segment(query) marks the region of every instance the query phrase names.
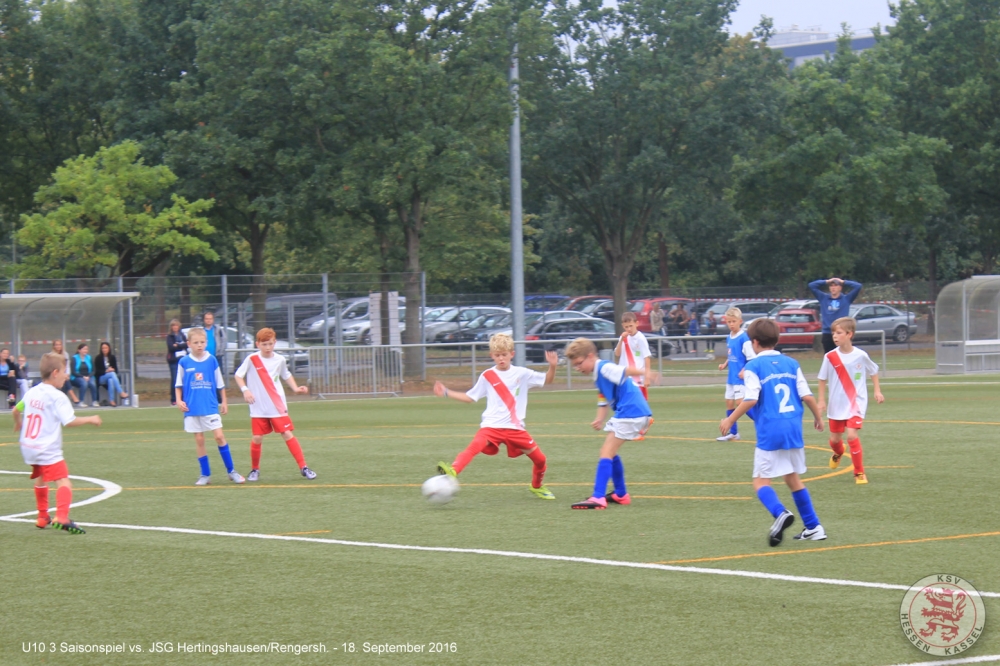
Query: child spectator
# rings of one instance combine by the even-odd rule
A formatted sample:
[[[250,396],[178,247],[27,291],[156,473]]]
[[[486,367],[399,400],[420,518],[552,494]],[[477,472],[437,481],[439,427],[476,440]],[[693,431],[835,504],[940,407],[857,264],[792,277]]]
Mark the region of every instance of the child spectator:
[[[21,393],[22,399],[31,386],[29,378],[29,370],[26,356],[20,354],[17,359],[16,376]]]
[[[727,339],[727,360],[719,366],[719,370],[728,370],[728,374],[725,394],[727,417],[731,415],[736,407],[744,398],[744,381],[742,372],[747,362],[755,357],[753,346],[746,332],[742,331],[742,313],[739,308],[731,307],[725,312],[725,321],[730,333]],[[741,439],[734,419],[730,432],[718,437],[716,441],[728,441]]]
[[[643,439],[652,422],[652,414],[648,404],[637,386],[628,378],[640,376],[643,371],[633,366],[625,367],[598,359],[596,345],[586,338],[577,338],[566,347],[566,358],[580,373],[592,375],[599,394],[597,415],[591,426],[596,430],[603,428],[608,434],[601,449],[595,476],[595,482],[592,496],[571,506],[572,509],[589,510],[602,510],[607,508],[609,502],[626,506],[632,502],[626,487],[623,463],[617,452],[624,442]],[[613,492],[607,495],[607,486],[609,479],[613,481]],[[613,416],[605,421],[610,407]]]
[[[542,484],[547,467],[546,458],[525,428],[525,421],[529,389],[553,383],[558,359],[554,351],[546,351],[545,356],[549,366],[546,375],[528,368],[510,365],[515,351],[513,340],[508,334],[497,333],[490,338],[490,355],[496,365],[481,374],[476,383],[468,392],[451,391],[440,381],[435,382],[434,389],[435,395],[467,403],[478,402],[483,396],[487,398],[486,409],[483,413],[479,430],[465,450],[458,454],[451,465],[443,461],[438,464],[438,472],[456,478],[477,454],[496,455],[501,444],[506,445],[508,457],[513,458],[525,454],[533,464],[532,480],[529,489],[537,498],[554,501],[555,495]]]
[[[71,371],[71,381],[74,387],[78,390],[81,401],[80,406],[86,406],[86,393],[89,388],[92,395],[92,407],[99,407],[99,400],[96,381],[93,376],[93,362],[89,354],[89,348],[86,343],[82,343],[78,346],[77,353],[70,359]]]
[[[116,400],[120,398],[129,398],[128,394],[123,391],[121,383],[117,373],[118,362],[108,342],[102,342],[100,346],[100,353],[94,358],[94,375],[99,385],[106,388],[109,398],[109,403],[112,407],[117,406]]]
[[[709,310],[707,314],[705,330],[705,335],[715,335],[717,332],[718,323],[715,314],[712,310]],[[715,339],[711,339],[706,341],[708,357],[714,358],[715,354]]]
[[[38,512],[37,527],[43,529],[49,525],[74,534],[85,534],[84,530],[69,519],[69,511],[72,500],[72,487],[62,449],[62,426],[73,427],[89,424],[101,426],[101,416],[77,417],[69,400],[60,390],[67,380],[64,357],[57,353],[47,353],[41,359],[40,368],[42,383],[30,389],[13,412],[15,429],[20,431],[21,450],[25,463],[32,467],[31,479],[35,479],[34,488]],[[48,511],[49,483],[56,483],[56,520],[52,521]]]
[[[256,335],[256,345],[259,351],[248,356],[235,373],[235,380],[250,408],[252,427],[251,454],[251,470],[246,479],[252,482],[258,481],[263,437],[272,432],[280,433],[304,477],[311,480],[318,476],[307,465],[299,443],[293,432],[294,425],[288,415],[284,392],[279,378],[284,380],[295,394],[308,394],[308,386],[299,387],[288,368],[284,357],[273,352],[277,337],[271,328],[261,328]]]
[[[184,423],[185,431],[194,434],[201,474],[195,485],[200,486],[209,485],[211,474],[205,443],[204,431],[212,432],[229,477],[234,483],[241,484],[246,480],[235,470],[230,450],[222,429],[221,415],[226,414],[228,409],[225,392],[217,391],[225,386],[216,358],[206,352],[207,337],[203,328],[194,328],[189,331],[188,345],[191,353],[181,358],[178,365],[175,389],[177,406],[185,414]]]
[[[853,347],[852,341],[856,328],[856,320],[847,316],[834,321],[831,327],[833,339],[838,348],[825,355],[819,374],[818,404],[821,411],[826,408],[825,393],[828,380],[830,387],[830,399],[828,416],[831,435],[829,443],[833,452],[829,467],[836,469],[845,450],[842,438],[846,430],[856,484],[868,484],[863,465],[863,454],[859,435],[866,412],[868,400],[866,377],[871,374],[877,403],[885,402],[880,389],[878,367],[863,350]]]
[[[698,318],[694,313],[690,313],[687,325],[687,336],[700,336],[700,327]],[[698,343],[696,339],[691,341],[693,353],[697,354]],[[688,352],[686,339],[684,343],[685,352]]]
[[[649,381],[651,366],[649,361],[651,354],[648,342],[644,335],[638,331],[636,314],[627,310],[622,316],[622,325],[624,330],[614,351],[619,366],[638,368],[642,373],[632,378],[642,393],[644,398],[648,401],[647,385]]]
[[[822,326],[822,342],[824,353],[828,353],[835,348],[831,328],[832,324],[837,318],[849,316],[849,307],[861,292],[863,284],[834,277],[826,280],[821,279],[811,282],[808,286],[819,301]],[[821,288],[824,284],[828,286],[829,293],[822,292]],[[852,290],[843,294],[843,289],[845,285]]]
[[[752,321],[748,331],[756,355],[744,367],[745,397],[734,412],[720,422],[720,432],[726,434],[743,414],[749,413],[756,426],[757,436],[752,480],[757,497],[774,518],[767,541],[773,547],[781,543],[784,531],[794,523],[794,515],[783,506],[771,484],[771,479],[783,476],[806,528],[794,539],[807,540],[825,540],[826,533],[814,511],[809,493],[799,475],[806,473],[802,420],[804,403],[811,409],[816,430],[823,431],[821,413],[797,362],[775,350],[781,331],[773,320],[763,318]]]

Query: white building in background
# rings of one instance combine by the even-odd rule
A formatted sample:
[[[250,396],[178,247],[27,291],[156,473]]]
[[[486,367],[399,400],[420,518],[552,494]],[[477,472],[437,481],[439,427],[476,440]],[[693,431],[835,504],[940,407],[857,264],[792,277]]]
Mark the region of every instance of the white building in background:
[[[789,61],[789,66],[792,70],[811,59],[831,57],[836,51],[838,35],[824,31],[818,26],[811,26],[803,28],[794,25],[788,28],[783,28],[771,36],[767,43],[770,48],[780,51]],[[872,48],[875,44],[875,38],[869,30],[855,35],[851,38],[851,49],[856,53]]]

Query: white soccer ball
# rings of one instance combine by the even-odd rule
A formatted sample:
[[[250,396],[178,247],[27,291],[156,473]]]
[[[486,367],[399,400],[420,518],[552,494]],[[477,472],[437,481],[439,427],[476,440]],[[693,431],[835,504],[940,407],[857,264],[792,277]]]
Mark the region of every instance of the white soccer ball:
[[[430,478],[423,483],[422,488],[422,493],[429,502],[436,504],[444,504],[451,501],[460,488],[457,480],[450,476],[446,475],[439,475]]]

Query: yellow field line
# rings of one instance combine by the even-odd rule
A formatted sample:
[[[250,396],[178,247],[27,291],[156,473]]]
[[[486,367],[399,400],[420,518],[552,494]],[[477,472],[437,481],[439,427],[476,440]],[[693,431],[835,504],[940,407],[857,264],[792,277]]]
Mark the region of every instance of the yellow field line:
[[[656,562],[658,564],[667,564],[671,565],[721,561],[761,557],[765,557],[833,551],[851,549],[913,544],[973,538],[1000,536],[1000,531],[925,538],[877,542],[792,550],[771,551],[737,555],[702,558],[664,561]]]

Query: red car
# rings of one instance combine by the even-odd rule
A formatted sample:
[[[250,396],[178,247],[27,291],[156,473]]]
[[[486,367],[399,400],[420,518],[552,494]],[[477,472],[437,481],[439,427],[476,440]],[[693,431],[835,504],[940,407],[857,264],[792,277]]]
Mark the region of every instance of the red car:
[[[652,328],[650,322],[650,315],[654,306],[662,309],[665,316],[676,304],[680,304],[684,307],[687,308],[692,299],[673,297],[660,297],[635,300],[629,309],[637,315],[637,324],[638,330],[645,332],[652,332]]]
[[[779,347],[813,347],[816,336],[812,335],[801,335],[804,333],[808,334],[821,332],[822,328],[817,311],[810,309],[790,309],[779,311],[775,316],[775,321],[779,326],[781,333],[779,340]]]

